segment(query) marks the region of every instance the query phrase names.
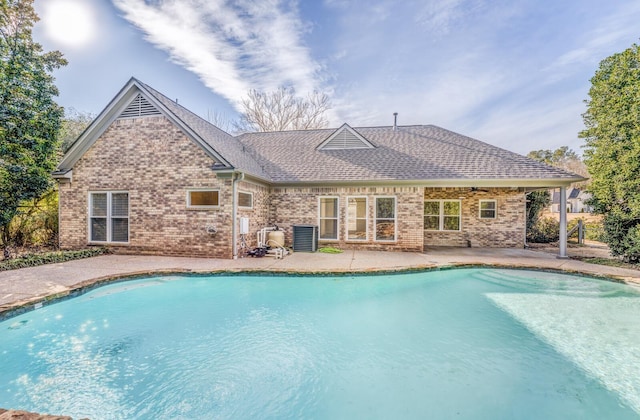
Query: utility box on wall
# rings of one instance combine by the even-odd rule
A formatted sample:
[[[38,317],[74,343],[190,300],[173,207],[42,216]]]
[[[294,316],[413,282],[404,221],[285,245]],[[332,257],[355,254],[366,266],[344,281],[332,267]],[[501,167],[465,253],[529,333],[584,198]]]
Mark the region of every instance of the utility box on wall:
[[[240,230],[239,228],[240,234],[245,234],[243,235],[249,234],[249,218],[245,217],[241,217],[240,220]]]
[[[293,225],[293,248],[294,252],[316,252],[318,248],[318,226],[314,225]]]

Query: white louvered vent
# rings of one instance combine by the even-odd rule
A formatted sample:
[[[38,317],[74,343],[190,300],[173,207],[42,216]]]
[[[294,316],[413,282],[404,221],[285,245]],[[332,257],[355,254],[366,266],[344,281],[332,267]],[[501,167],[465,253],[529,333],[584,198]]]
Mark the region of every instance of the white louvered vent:
[[[321,150],[330,150],[353,149],[373,148],[373,145],[347,125],[345,124],[327,139],[319,148]]]
[[[149,116],[161,115],[161,112],[156,108],[144,97],[139,93],[132,101],[126,109],[120,114],[119,118],[135,118]]]

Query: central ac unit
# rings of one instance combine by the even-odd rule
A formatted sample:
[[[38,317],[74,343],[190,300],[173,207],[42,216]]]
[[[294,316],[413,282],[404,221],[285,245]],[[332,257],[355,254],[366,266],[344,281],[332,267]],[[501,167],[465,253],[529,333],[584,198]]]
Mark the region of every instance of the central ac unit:
[[[294,252],[316,252],[318,248],[318,226],[314,225],[293,225],[293,248]]]

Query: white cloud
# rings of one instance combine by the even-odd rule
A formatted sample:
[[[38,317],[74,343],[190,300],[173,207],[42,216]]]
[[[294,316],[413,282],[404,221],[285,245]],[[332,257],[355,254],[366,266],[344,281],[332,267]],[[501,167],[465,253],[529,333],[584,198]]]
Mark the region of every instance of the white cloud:
[[[592,65],[596,64],[614,51],[619,50],[619,46],[628,43],[624,48],[630,47],[631,43],[637,40],[637,22],[640,11],[640,3],[629,3],[624,7],[608,16],[604,16],[595,26],[578,37],[578,46],[564,52],[544,70],[553,75],[552,80],[558,80],[571,74],[573,69],[577,66]]]
[[[320,66],[312,58],[302,39],[306,29],[295,4],[284,0],[242,0],[229,3],[221,0],[193,0],[189,1],[167,0],[150,2],[143,0],[112,0],[125,18],[141,30],[148,41],[158,48],[167,52],[172,60],[200,77],[205,85],[237,106],[239,100],[252,88],[263,90],[273,90],[282,85],[294,87],[301,94],[321,88]]]
[[[427,1],[422,8],[416,15],[416,22],[422,25],[429,27],[432,33],[444,35],[450,32],[451,28],[478,7],[478,1],[452,0]]]

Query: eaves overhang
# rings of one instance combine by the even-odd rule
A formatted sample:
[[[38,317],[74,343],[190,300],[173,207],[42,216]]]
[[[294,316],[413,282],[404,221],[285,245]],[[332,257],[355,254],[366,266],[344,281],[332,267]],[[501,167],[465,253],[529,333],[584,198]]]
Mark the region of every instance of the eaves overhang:
[[[235,174],[244,174],[243,181],[251,182],[266,186],[274,185],[274,183],[269,179],[261,177],[246,171],[241,170],[234,168],[218,168],[213,167],[214,172],[219,179],[232,179]]]
[[[464,188],[513,188],[538,189],[566,187],[575,182],[585,181],[585,178],[579,177],[573,178],[522,178],[488,179],[408,179],[404,180],[390,179],[348,180],[316,180],[294,181],[276,181],[269,183],[274,187],[311,187],[334,186],[409,186],[435,188],[440,187],[444,187],[453,188],[457,187]]]

